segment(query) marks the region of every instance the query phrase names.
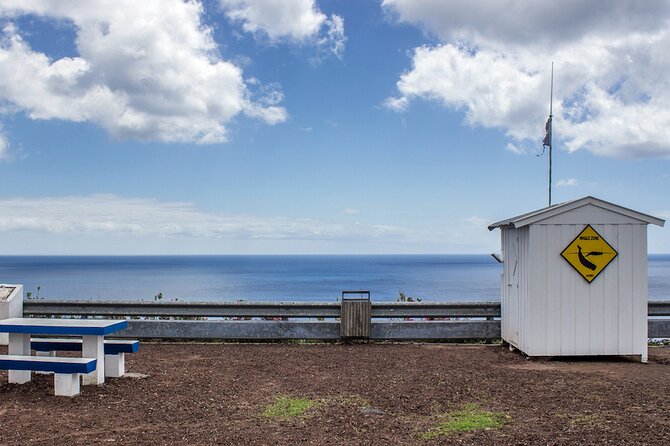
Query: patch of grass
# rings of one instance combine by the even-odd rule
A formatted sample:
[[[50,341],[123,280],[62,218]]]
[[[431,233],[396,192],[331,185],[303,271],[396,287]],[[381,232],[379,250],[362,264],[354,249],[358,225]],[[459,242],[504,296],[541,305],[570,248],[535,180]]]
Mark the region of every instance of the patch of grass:
[[[297,398],[285,396],[278,396],[272,404],[268,405],[263,411],[262,415],[269,418],[301,418],[306,416],[306,412],[310,409],[318,406],[321,402],[305,398]]]
[[[558,417],[565,420],[575,427],[582,426],[593,426],[598,424],[602,421],[597,415],[585,413],[570,413],[568,414],[557,414]]]
[[[591,415],[585,414],[587,415],[578,415],[573,417],[570,421],[572,425],[579,426],[588,426],[596,424],[598,421],[597,417],[595,415]]]
[[[463,432],[470,432],[478,430],[485,430],[502,427],[509,419],[509,415],[501,412],[491,412],[480,409],[477,404],[466,404],[462,410],[455,411],[447,414],[448,420],[440,423],[435,427],[420,435],[421,439],[428,440]]]

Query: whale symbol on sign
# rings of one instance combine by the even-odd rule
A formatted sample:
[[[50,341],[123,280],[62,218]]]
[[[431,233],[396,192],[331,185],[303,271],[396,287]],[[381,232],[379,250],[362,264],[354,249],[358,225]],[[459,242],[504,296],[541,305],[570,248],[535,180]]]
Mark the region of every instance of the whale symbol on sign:
[[[579,274],[590,284],[618,255],[617,251],[591,227],[588,223],[583,230],[570,242],[560,254],[575,270]]]
[[[602,255],[602,252],[591,252],[585,255],[582,253],[582,249],[581,246],[577,245],[578,249],[578,254],[579,262],[585,267],[593,271],[598,267],[593,263],[589,261],[586,257],[590,255]]]

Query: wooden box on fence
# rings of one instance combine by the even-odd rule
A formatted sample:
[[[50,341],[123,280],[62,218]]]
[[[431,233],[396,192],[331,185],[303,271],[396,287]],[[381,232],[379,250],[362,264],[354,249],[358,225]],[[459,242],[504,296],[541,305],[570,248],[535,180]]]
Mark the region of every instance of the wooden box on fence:
[[[489,229],[501,228],[503,267],[501,282],[501,324],[503,340],[530,356],[615,355],[639,355],[642,362],[646,362],[648,337],[647,232],[647,224],[663,226],[664,220],[591,197],[558,204],[492,224]]]
[[[344,339],[369,339],[371,330],[371,304],[369,291],[343,291],[341,305],[340,337]]]

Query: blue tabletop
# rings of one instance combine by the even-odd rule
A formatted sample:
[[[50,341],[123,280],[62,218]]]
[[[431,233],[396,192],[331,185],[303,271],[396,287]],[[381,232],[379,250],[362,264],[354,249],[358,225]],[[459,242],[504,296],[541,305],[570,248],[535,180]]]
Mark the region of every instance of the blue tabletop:
[[[8,319],[0,320],[0,332],[13,333],[57,335],[106,335],[126,328],[128,324],[126,320],[94,319],[59,319],[37,318],[12,318]]]

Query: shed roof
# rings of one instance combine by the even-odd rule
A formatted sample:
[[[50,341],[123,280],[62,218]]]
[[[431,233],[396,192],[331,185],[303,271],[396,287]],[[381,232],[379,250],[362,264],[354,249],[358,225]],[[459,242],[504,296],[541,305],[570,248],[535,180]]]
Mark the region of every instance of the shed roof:
[[[514,228],[518,228],[541,221],[559,214],[571,211],[584,206],[591,205],[611,211],[648,224],[654,224],[662,227],[666,221],[661,219],[642,213],[590,196],[557,204],[507,219],[489,225],[487,229],[492,230],[504,226],[510,226]]]

